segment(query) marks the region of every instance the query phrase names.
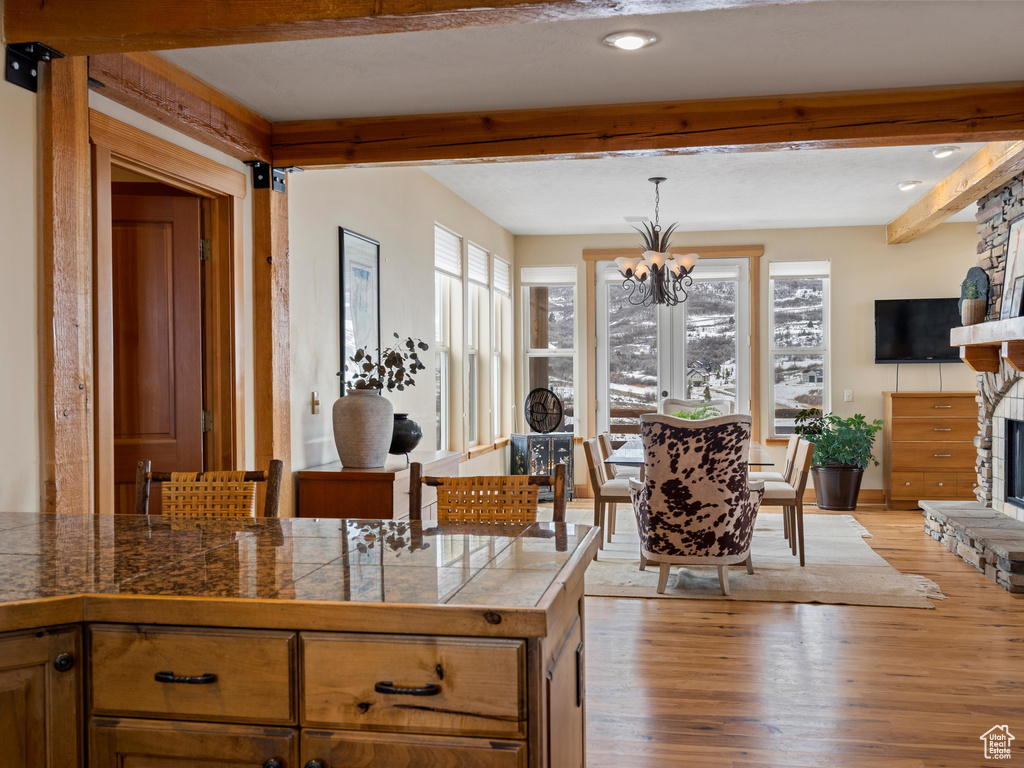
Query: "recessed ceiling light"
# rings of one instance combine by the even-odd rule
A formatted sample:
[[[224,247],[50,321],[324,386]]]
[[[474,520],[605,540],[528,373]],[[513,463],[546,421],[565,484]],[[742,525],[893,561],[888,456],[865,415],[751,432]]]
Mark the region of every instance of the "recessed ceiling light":
[[[651,45],[657,41],[656,35],[652,33],[643,31],[632,30],[613,33],[603,38],[602,42],[606,45],[622,50],[627,50],[631,51],[640,49]]]
[[[900,191],[909,191],[922,184],[921,180],[905,180],[897,183],[896,185]]]
[[[930,153],[936,158],[941,159],[945,158],[960,150],[959,146],[944,146],[933,148]]]

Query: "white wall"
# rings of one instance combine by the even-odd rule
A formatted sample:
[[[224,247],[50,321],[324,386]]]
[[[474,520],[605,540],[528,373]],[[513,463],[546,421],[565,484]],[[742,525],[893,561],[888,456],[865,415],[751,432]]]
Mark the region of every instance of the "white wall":
[[[767,351],[768,261],[830,259],[831,265],[830,393],[832,410],[844,416],[859,412],[871,419],[882,417],[882,391],[895,389],[895,366],[874,364],[873,300],[878,299],[956,296],[966,271],[976,263],[977,237],[973,223],[945,224],[909,244],[886,246],[884,227],[850,227],[678,233],[672,240],[675,246],[763,244],[765,251],[761,263],[761,348]],[[633,247],[636,235],[516,237],[517,270],[523,266],[547,264],[578,264],[578,323],[582,335],[590,308],[586,306],[585,274],[581,251],[587,248]],[[939,365],[905,365],[900,368],[900,391],[940,389]],[[963,363],[942,365],[941,370],[943,390],[974,391],[976,377]],[[582,418],[591,418],[593,395],[585,375],[592,344],[579,344],[580,396]],[[771,421],[768,357],[763,352],[761,372],[762,435],[770,435]],[[881,468],[870,468],[864,479],[864,488],[882,488]],[[843,390],[854,390],[854,401],[843,402]],[[780,462],[785,448],[771,448]],[[876,442],[876,456],[881,459],[881,441]]]
[[[406,412],[424,428],[423,448],[435,446],[434,327],[434,226],[436,222],[509,261],[514,261],[514,241],[512,235],[416,167],[311,171],[289,177],[289,204],[291,327],[292,468],[296,470],[337,461],[331,417],[332,406],[340,391],[339,280],[339,226],[381,242],[381,337],[385,345],[395,334],[424,339],[431,347],[414,388],[387,394],[397,412]],[[491,466],[496,452],[461,465],[463,474],[476,473],[475,465]],[[311,391],[320,392],[321,414],[311,414]]]
[[[41,162],[38,150],[39,118],[36,94],[6,83],[0,83],[0,165],[4,170],[5,183],[0,194],[0,262],[3,276],[0,280],[0,370],[2,374],[0,420],[0,510],[39,511],[42,497],[40,361],[38,351],[39,321],[39,299],[42,276],[38,256],[40,246]]]

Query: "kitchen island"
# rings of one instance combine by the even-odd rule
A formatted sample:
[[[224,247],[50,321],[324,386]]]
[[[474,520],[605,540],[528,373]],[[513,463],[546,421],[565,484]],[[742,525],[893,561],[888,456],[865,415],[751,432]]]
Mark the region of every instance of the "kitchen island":
[[[61,516],[0,512],[0,738],[0,743],[15,745],[11,764],[31,766],[208,765],[321,768],[434,765],[468,768],[578,768],[583,765],[584,679],[583,575],[598,546],[594,528],[570,524],[439,527],[417,522],[329,519],[251,519],[202,522],[139,516]]]

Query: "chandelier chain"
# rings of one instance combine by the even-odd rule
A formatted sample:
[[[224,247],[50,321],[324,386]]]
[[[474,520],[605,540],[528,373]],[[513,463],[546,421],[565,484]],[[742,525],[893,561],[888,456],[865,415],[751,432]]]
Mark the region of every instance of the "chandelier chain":
[[[656,196],[655,214],[655,218],[654,231],[660,231],[660,226],[659,222],[660,214],[660,191],[659,186],[660,182],[655,182]]]

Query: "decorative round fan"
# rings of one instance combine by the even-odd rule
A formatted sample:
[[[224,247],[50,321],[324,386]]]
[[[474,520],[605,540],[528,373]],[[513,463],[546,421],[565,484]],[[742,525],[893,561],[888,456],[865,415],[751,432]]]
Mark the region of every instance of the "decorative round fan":
[[[550,390],[545,388],[536,388],[529,393],[525,401],[524,410],[527,423],[537,433],[549,433],[555,430],[561,424],[563,413],[562,401]]]

